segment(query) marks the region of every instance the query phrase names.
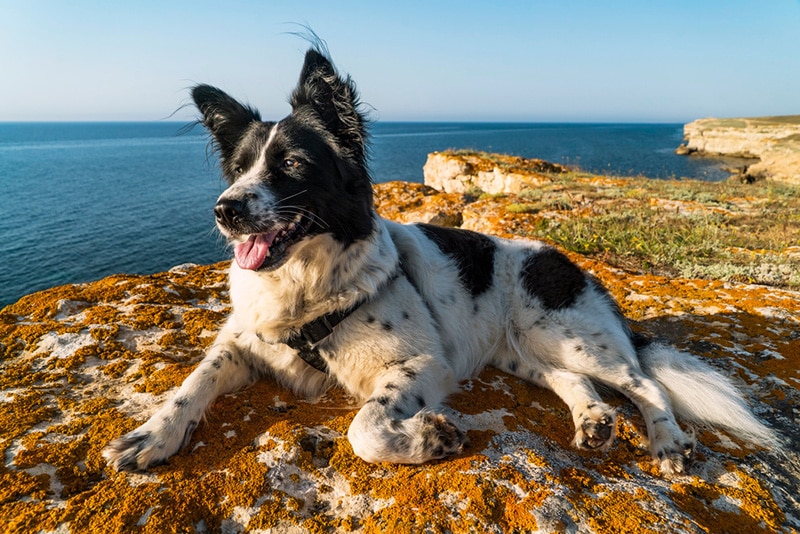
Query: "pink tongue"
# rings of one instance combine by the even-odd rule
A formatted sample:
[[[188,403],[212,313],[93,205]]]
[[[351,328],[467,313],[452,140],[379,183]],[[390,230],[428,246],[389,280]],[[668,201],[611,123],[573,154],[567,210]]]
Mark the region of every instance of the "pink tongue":
[[[256,234],[250,235],[247,241],[236,245],[234,251],[235,259],[239,267],[243,269],[255,270],[261,267],[270,253],[269,249],[278,231],[267,234]]]

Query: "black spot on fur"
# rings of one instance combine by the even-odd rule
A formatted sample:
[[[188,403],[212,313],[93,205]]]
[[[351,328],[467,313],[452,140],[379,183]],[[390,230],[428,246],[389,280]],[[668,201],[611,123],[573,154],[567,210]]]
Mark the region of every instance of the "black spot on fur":
[[[416,397],[417,403],[420,409],[424,408],[426,405],[426,403],[424,399],[421,395],[417,395]]]
[[[384,389],[389,390],[394,390],[398,389],[398,386],[396,384],[392,383],[387,383],[384,387]]]
[[[408,320],[410,317],[410,316],[407,311],[403,311],[402,314],[402,316],[404,320]]]
[[[537,371],[530,371],[528,375],[531,380],[541,381],[543,377],[542,373]]]
[[[188,405],[188,399],[185,397],[179,397],[173,400],[173,404],[178,408],[183,408]]]
[[[413,380],[417,377],[417,373],[415,370],[408,367],[401,367],[401,372],[408,378]]]
[[[418,224],[418,226],[429,239],[435,243],[442,253],[452,258],[458,267],[460,280],[464,287],[475,297],[488,290],[492,284],[494,268],[495,243],[488,237],[472,231],[446,228],[428,224]]]
[[[393,405],[391,409],[391,413],[397,418],[406,418],[408,415],[402,408],[400,405]]]
[[[620,385],[620,389],[623,391],[631,392],[640,388],[641,388],[641,382],[639,378],[631,372],[628,378],[630,379],[626,381]]]
[[[375,317],[368,315],[366,319],[367,323],[373,323],[375,321]]]
[[[549,248],[545,248],[539,251],[532,252],[525,262],[520,275],[524,286],[529,295],[536,298],[548,309],[562,309],[571,306],[587,285],[586,275],[564,255],[556,250]]]
[[[385,364],[386,369],[391,369],[395,367],[401,367],[407,363],[408,359],[409,358],[399,358],[390,361],[386,363]]]
[[[512,361],[508,363],[508,370],[513,373],[515,373],[518,369],[518,364],[516,361]]]
[[[381,324],[384,330],[389,331],[393,330],[393,326],[390,322],[386,321],[384,322],[381,323]]]
[[[405,434],[400,433],[395,435],[391,437],[390,442],[390,449],[398,451],[402,451],[406,450],[410,448],[410,438]]]

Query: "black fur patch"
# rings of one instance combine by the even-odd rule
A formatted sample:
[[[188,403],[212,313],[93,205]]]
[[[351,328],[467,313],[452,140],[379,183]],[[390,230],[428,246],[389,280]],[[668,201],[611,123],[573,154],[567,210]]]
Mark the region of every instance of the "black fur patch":
[[[492,284],[494,268],[495,243],[488,237],[472,231],[446,228],[428,224],[416,224],[426,236],[437,245],[441,252],[450,257],[456,262],[459,270],[459,278],[466,289],[475,297],[488,290]]]
[[[586,275],[564,255],[554,249],[546,248],[539,251],[533,252],[524,263],[521,273],[521,279],[527,292],[533,297],[537,298],[547,309],[561,309],[571,306],[587,285]]]

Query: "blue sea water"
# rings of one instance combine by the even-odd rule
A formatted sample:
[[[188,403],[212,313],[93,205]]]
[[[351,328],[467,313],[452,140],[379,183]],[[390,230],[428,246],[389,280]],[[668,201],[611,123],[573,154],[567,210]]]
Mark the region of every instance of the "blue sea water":
[[[214,229],[212,210],[216,198],[225,189],[212,154],[207,149],[207,138],[199,127],[185,133],[181,123],[160,122],[152,123],[0,123],[0,308],[33,291],[61,284],[95,280],[114,273],[153,273],[187,262],[207,263],[229,258],[229,252]],[[535,157],[579,167],[586,171],[619,175],[642,175],[654,178],[685,177],[719,181],[727,176],[719,161],[682,157],[672,153],[682,140],[682,125],[599,124],[379,123],[372,126],[371,170],[375,182],[394,180],[423,181],[422,168],[429,152],[455,148],[468,148]]]

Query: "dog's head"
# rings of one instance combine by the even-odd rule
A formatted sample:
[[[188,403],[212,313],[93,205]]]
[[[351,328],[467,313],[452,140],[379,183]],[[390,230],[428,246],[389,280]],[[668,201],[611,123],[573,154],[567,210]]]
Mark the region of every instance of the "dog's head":
[[[366,140],[366,119],[360,111],[357,92],[351,78],[339,76],[326,54],[316,49],[307,51],[299,82],[291,97],[292,114],[277,122],[262,121],[257,110],[240,103],[219,89],[206,85],[197,85],[191,93],[220,158],[223,175],[230,186],[219,198],[214,210],[218,229],[234,244],[236,262],[241,268],[253,270],[272,270],[278,268],[301,246],[324,233],[346,246],[371,234],[373,227],[372,189],[367,167]]]

